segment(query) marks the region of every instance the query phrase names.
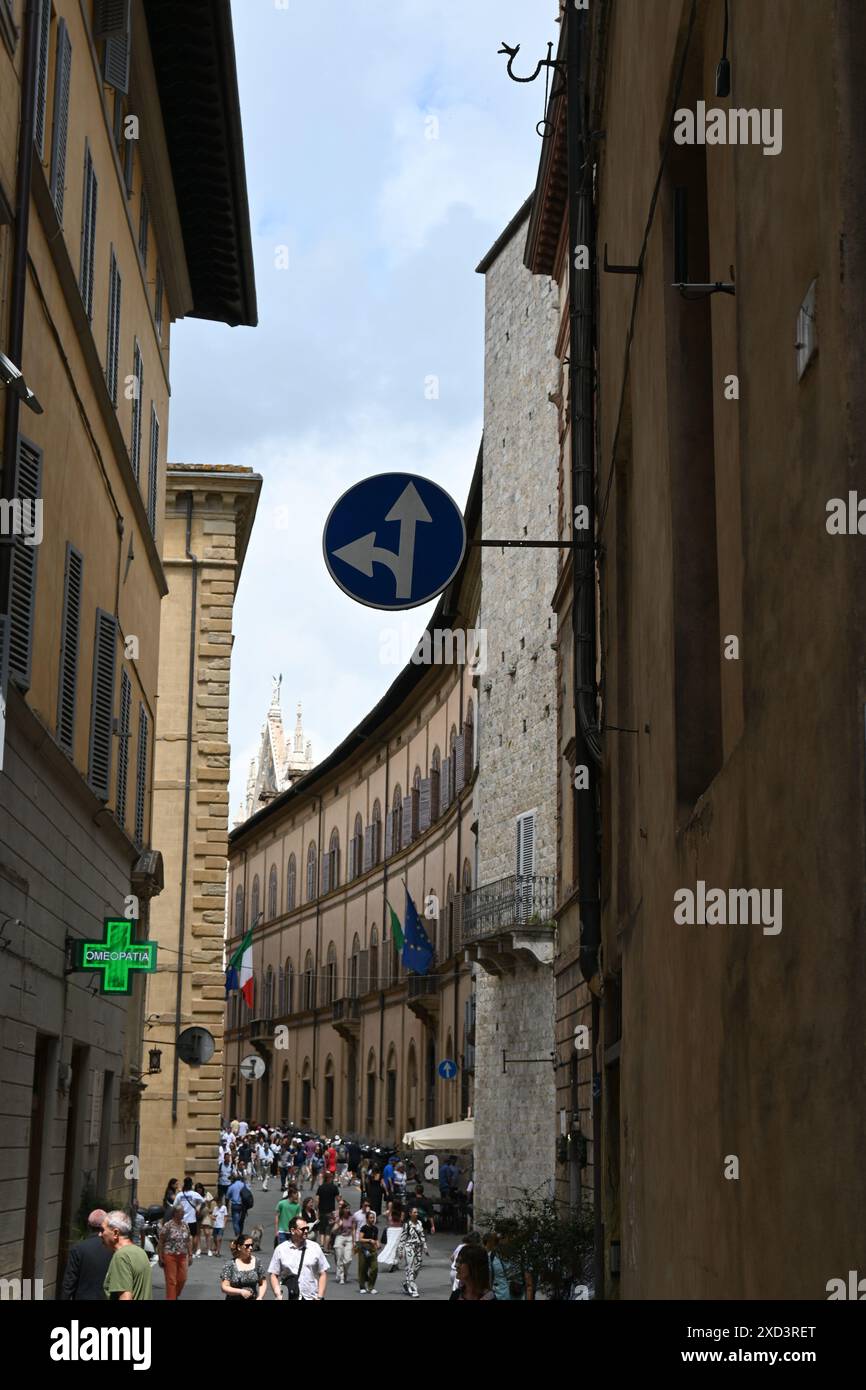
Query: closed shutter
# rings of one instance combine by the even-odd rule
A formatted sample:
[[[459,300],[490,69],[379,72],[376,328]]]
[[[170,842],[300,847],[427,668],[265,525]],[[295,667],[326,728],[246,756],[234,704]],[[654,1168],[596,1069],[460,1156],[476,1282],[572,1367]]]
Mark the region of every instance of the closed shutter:
[[[531,812],[517,817],[517,876],[532,876],[534,871],[535,813]]]
[[[465,785],[465,769],[466,767],[464,734],[457,737],[454,749],[455,769],[454,775],[456,792],[459,793]]]
[[[129,28],[131,0],[95,0],[93,22],[93,37],[97,39],[104,39],[121,35]]]
[[[88,781],[96,796],[107,803],[109,796],[113,728],[117,625],[113,615],[98,608],[96,615],[89,757],[88,762]]]
[[[137,777],[135,811],[135,841],[138,846],[143,846],[145,833],[145,815],[146,799],[149,721],[144,706],[140,704],[137,758]]]
[[[432,822],[431,797],[432,778],[422,779],[420,790],[418,820],[418,827],[419,833],[424,833],[430,826]]]
[[[118,747],[118,763],[115,817],[121,827],[125,827],[128,777],[132,687],[127,671],[123,669],[121,675],[121,686]]]
[[[160,424],[154,407],[152,405],[151,418],[151,430],[147,512],[151,530],[154,535],[156,531],[156,515],[158,491],[158,474],[160,431]]]
[[[449,808],[451,797],[450,798],[451,783],[450,771],[451,763],[450,758],[445,758],[442,762],[440,778],[441,800],[441,810],[443,813]]]
[[[370,989],[370,958],[368,950],[364,950],[359,953],[358,960],[357,978],[358,982],[358,993],[362,996],[368,993]]]
[[[357,876],[356,863],[356,840],[354,837],[349,840],[348,854],[349,852],[348,873],[348,882],[350,882]]]
[[[400,848],[404,848],[411,844],[412,839],[413,821],[413,795],[411,794],[403,799],[403,803],[401,834],[401,843]]]
[[[364,851],[363,864],[364,870],[370,869],[373,864],[373,838],[375,831],[375,826],[371,824],[365,828],[364,835]]]
[[[30,686],[37,566],[37,546],[25,544],[25,537],[19,533],[12,548],[11,571],[9,653],[9,674],[25,691]],[[35,522],[35,506],[40,494],[43,454],[39,448],[23,437],[19,437],[15,496],[21,506],[22,518],[29,516]]]
[[[385,859],[390,858],[392,853],[393,829],[393,815],[390,811],[386,816],[385,843]]]
[[[113,406],[117,406],[117,398],[122,284],[115,253],[113,247],[111,251],[107,342],[106,359],[106,379],[109,393]]]
[[[83,576],[83,556],[71,544],[67,544],[61,636],[60,671],[57,724],[57,736],[60,746],[71,756],[74,751],[74,737]]]
[[[103,70],[105,82],[119,92],[126,94],[129,89],[131,34],[131,0],[97,0],[94,18],[94,37],[105,39]]]
[[[57,52],[54,99],[54,120],[50,172],[50,190],[58,220],[62,225],[65,185],[72,48],[65,20],[60,19],[58,26]]]
[[[134,346],[133,372],[134,382],[134,393],[132,403],[132,425],[130,455],[130,460],[136,480],[140,479],[141,444],[142,426],[142,407],[144,382],[143,377],[143,360],[139,344],[136,339]]]
[[[98,191],[98,182],[96,178],[89,146],[85,146],[85,166],[82,220],[81,259],[79,284],[83,302],[88,318],[92,320],[93,305],[95,238]]]
[[[430,781],[431,785],[430,795],[431,803],[431,821],[437,820],[440,813],[440,772],[435,769],[431,773]]]
[[[40,0],[40,10],[38,22],[38,45],[34,140],[40,160],[44,160],[49,56],[51,16],[51,0]]]
[[[323,895],[328,893],[330,888],[331,872],[331,853],[324,853],[322,858],[321,879],[321,892]]]

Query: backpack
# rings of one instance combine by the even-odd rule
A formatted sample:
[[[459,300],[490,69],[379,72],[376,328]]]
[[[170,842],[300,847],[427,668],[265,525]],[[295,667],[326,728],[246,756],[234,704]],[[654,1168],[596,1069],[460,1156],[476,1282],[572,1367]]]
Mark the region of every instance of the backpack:
[[[240,1196],[240,1204],[245,1211],[249,1211],[254,1205],[254,1197],[252,1192],[247,1186],[243,1186]]]

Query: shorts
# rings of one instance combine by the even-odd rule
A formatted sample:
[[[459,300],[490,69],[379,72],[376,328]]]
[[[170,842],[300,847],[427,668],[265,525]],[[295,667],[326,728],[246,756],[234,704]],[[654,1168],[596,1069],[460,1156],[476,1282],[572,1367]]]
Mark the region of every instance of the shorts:
[[[197,1235],[198,1229],[198,1222],[196,1221],[187,1223],[189,1233],[192,1238],[195,1239]]]

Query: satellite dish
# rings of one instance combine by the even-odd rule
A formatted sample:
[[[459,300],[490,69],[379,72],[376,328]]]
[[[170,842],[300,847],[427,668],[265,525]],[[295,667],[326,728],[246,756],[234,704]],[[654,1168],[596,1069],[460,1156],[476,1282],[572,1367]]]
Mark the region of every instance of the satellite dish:
[[[249,1081],[260,1079],[264,1074],[266,1068],[264,1060],[261,1057],[254,1054],[250,1054],[243,1059],[240,1065],[240,1071],[242,1076]]]
[[[179,1036],[177,1042],[177,1053],[181,1060],[191,1066],[200,1066],[210,1061],[215,1051],[215,1041],[212,1034],[206,1029],[202,1027],[191,1027],[184,1030]]]

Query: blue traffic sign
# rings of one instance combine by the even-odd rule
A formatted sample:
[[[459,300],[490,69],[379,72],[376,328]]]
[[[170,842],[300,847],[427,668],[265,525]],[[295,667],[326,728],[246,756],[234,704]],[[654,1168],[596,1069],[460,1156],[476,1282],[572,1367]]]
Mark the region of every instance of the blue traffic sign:
[[[334,506],[324,527],[323,546],[326,565],[337,585],[354,600],[377,609],[398,610],[422,605],[443,591],[459,569],[466,549],[466,531],[462,513],[448,493],[429,479],[406,473],[385,473],[368,478],[350,488]]]
[[[438,1067],[438,1072],[442,1079],[449,1080],[453,1079],[456,1075],[458,1070],[456,1062],[452,1060],[443,1060]]]

